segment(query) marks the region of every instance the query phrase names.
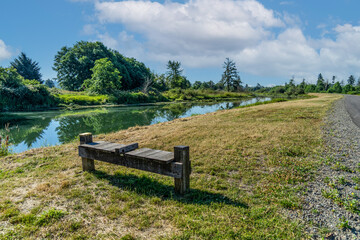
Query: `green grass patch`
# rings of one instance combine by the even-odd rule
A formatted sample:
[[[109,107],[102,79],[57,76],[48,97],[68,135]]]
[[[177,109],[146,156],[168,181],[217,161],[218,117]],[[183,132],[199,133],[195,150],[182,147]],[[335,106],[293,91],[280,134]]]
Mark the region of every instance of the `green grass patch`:
[[[236,99],[254,96],[253,94],[241,92],[232,92],[213,90],[206,89],[206,90],[184,89],[171,89],[171,90],[164,92],[163,95],[168,99],[172,101],[202,101],[232,99]]]
[[[298,185],[311,179],[313,173],[324,160],[319,157],[323,149],[321,130],[322,119],[333,101],[340,97],[336,95],[319,95],[318,98],[261,105],[240,109],[235,109],[143,127],[135,127],[115,133],[97,136],[94,140],[103,140],[112,142],[127,143],[138,142],[140,146],[170,151],[177,145],[189,145],[192,168],[190,191],[183,196],[176,195],[174,191],[174,178],[167,177],[96,161],[96,171],[91,173],[82,172],[76,142],[60,146],[38,149],[27,153],[0,159],[0,220],[2,228],[0,238],[65,239],[138,239],[144,238],[153,239],[308,239],[303,224],[288,219],[283,212],[301,209],[303,205],[298,196],[299,190]],[[337,201],[351,211],[357,211],[358,206],[353,197],[341,198],[335,188],[330,191],[322,192],[324,196]],[[335,184],[345,183],[346,179],[334,180]]]
[[[60,94],[56,96],[58,97],[61,104],[68,104],[87,105],[98,105],[105,104],[109,102],[109,96],[103,95],[98,95],[94,96],[75,94]]]

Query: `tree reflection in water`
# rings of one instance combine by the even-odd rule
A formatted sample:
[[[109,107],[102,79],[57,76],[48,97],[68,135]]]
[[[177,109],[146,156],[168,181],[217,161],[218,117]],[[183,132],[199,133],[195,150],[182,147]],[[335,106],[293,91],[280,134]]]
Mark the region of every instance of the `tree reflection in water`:
[[[0,136],[4,136],[9,135],[11,144],[16,147],[16,152],[20,152],[35,147],[42,146],[42,142],[46,142],[50,139],[52,145],[62,143],[68,142],[77,138],[79,133],[86,132],[91,132],[95,134],[107,133],[116,131],[138,125],[140,126],[149,125],[159,122],[170,121],[177,118],[190,116],[194,114],[202,114],[223,109],[230,109],[244,104],[245,102],[236,102],[208,103],[179,103],[160,106],[148,106],[126,107],[95,109],[90,110],[66,111],[32,112],[28,113],[16,113],[0,114]],[[248,104],[263,100],[254,98]],[[8,122],[10,125],[9,131],[4,127]]]

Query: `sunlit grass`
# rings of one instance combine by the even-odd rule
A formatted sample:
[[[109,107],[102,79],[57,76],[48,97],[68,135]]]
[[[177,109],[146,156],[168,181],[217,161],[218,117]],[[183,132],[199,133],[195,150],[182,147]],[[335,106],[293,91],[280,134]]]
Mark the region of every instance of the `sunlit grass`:
[[[98,105],[107,103],[109,101],[109,97],[105,95],[98,95],[94,96],[75,94],[59,94],[61,95],[57,95],[57,96],[62,104],[69,104],[88,105]]]
[[[318,98],[275,103],[244,108],[216,112],[149,126],[137,127],[111,134],[98,136],[95,140],[105,140],[123,143],[138,142],[140,146],[171,151],[175,145],[189,145],[192,163],[191,190],[183,197],[175,195],[172,178],[99,162],[95,163],[97,171],[93,173],[85,173],[81,171],[81,161],[77,154],[77,142],[70,144],[34,150],[0,159],[0,237],[7,238],[79,238],[118,239],[122,237],[129,239],[296,239],[306,237],[301,224],[290,220],[284,215],[284,209],[295,210],[301,209],[301,202],[297,194],[299,183],[307,181],[321,161],[318,156],[322,151],[321,126],[323,117],[333,101],[341,97],[337,95],[319,95]],[[35,224],[50,211],[55,211],[53,219],[45,224]],[[324,193],[330,198],[336,198],[335,193]],[[350,199],[347,206],[352,207]]]

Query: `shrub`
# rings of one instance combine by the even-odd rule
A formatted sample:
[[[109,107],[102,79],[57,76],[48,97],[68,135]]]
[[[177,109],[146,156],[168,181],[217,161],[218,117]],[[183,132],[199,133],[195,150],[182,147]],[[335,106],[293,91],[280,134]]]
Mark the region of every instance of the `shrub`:
[[[105,104],[109,102],[109,96],[103,95],[92,96],[86,95],[65,94],[64,94],[60,94],[62,95],[57,95],[57,97],[62,104],[69,104],[88,105],[96,105]]]

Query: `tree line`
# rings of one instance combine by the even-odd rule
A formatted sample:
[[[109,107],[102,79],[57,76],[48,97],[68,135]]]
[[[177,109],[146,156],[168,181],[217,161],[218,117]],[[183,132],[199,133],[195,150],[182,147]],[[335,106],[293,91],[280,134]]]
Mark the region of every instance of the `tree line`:
[[[349,76],[346,82],[344,80],[336,81],[336,76],[333,76],[331,81],[325,80],[322,74],[320,73],[317,78],[316,83],[308,83],[304,78],[299,84],[295,84],[295,80],[293,78],[288,81],[290,82],[283,84],[285,85],[270,87],[265,87],[258,83],[255,87],[250,87],[246,84],[243,91],[250,92],[264,93],[275,94],[283,94],[291,96],[309,93],[331,93],[354,94],[360,94],[360,76],[356,82],[354,75]]]
[[[163,74],[154,73],[143,63],[131,58],[124,56],[117,51],[107,48],[102,42],[94,42],[80,41],[70,47],[64,46],[55,54],[53,69],[57,74],[56,81],[48,79],[44,81],[40,72],[39,63],[31,59],[23,52],[10,63],[10,67],[6,68],[0,67],[0,109],[26,109],[32,106],[52,107],[59,105],[59,100],[55,95],[60,93],[53,90],[56,82],[62,89],[71,91],[84,92],[90,95],[106,95],[111,96],[112,102],[119,103],[129,102],[125,99],[133,97],[143,102],[150,101],[163,101],[165,96],[160,93],[174,89],[217,90],[231,92],[253,92],[277,94],[297,95],[312,92],[349,93],[360,91],[360,78],[355,85],[355,77],[351,75],[346,84],[336,81],[336,77],[332,77],[332,82],[326,81],[320,73],[316,84],[308,84],[305,80],[297,86],[292,78],[285,86],[264,87],[259,84],[253,86],[243,85],[235,63],[232,59],[226,58],[223,64],[223,73],[221,79],[216,83],[212,81],[202,82],[196,81],[192,84],[186,77],[179,61],[168,61],[166,67],[167,71]]]

